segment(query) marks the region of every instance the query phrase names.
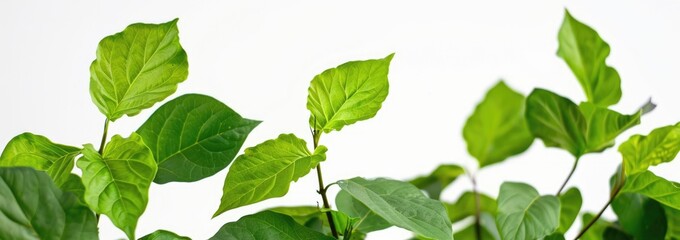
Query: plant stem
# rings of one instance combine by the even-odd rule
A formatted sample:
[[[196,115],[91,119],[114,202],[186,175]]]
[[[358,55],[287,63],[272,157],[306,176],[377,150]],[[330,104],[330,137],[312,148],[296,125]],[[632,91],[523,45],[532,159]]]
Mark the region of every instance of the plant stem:
[[[324,184],[322,175],[321,164],[319,163],[316,167],[317,174],[319,186],[319,190],[317,192],[321,195],[324,206],[325,209],[330,210],[331,208],[326,193],[327,189]],[[326,214],[332,235],[337,239],[339,237],[332,215],[331,211],[326,211]],[[313,140],[314,150],[318,147],[318,143],[320,139],[321,133],[322,132],[315,130],[312,131],[313,136]]]
[[[110,122],[108,118],[106,118],[105,121],[103,133],[99,149],[98,151],[100,155],[103,155],[104,151],[104,149],[107,137],[108,131],[109,122]],[[100,214],[98,212],[96,215],[96,222],[98,223],[100,218]]]
[[[572,168],[569,174],[559,189],[556,195],[557,196],[559,196],[569,181],[576,169],[579,161],[579,158],[576,158]]]
[[[478,192],[477,187],[476,179],[474,175],[470,175],[470,176],[472,183],[473,192],[475,199],[475,231],[476,239],[478,240],[482,240],[481,224],[480,219],[481,212],[480,207],[480,197]]]
[[[612,192],[609,199],[605,205],[598,213],[578,234],[574,239],[574,240],[578,240],[580,238],[586,233],[589,228],[593,226],[596,222],[602,215],[608,207],[613,201],[624,186],[625,175],[623,169],[622,169],[621,173],[620,178]]]

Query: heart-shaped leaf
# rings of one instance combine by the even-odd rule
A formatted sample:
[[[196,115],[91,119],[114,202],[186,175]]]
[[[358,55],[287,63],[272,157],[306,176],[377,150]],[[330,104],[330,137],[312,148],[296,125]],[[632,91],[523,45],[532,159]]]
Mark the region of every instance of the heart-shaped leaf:
[[[77,165],[82,171],[82,180],[85,186],[85,200],[93,211],[108,216],[116,227],[124,231],[129,239],[134,239],[137,222],[147,206],[149,188],[157,170],[157,166],[152,153],[138,134],[134,133],[128,138],[123,138],[118,135],[113,136],[110,142],[105,146],[103,155],[99,154],[91,144],[86,144],[82,152],[83,156],[78,160]]]
[[[452,233],[451,224],[446,213],[446,210],[441,202],[432,199],[426,196],[417,188],[411,184],[399,181],[380,178],[373,180],[368,180],[358,177],[350,179],[338,181],[337,184],[350,195],[362,203],[369,209],[377,215],[381,217],[391,224],[411,231],[417,234],[425,237],[439,240],[443,239],[448,240],[452,239]]]
[[[124,115],[133,116],[161,101],[176,91],[178,84],[186,79],[188,75],[188,65],[187,56],[179,41],[177,25],[177,19],[161,24],[145,24],[139,23],[131,25],[121,32],[102,39],[97,49],[97,57],[92,63],[90,69],[90,91],[93,102],[109,120],[114,121]]]
[[[613,68],[607,65],[605,61],[610,52],[610,48],[608,44],[602,40],[596,31],[572,17],[569,12],[565,10],[565,16],[558,35],[559,47],[557,54],[564,59],[569,66],[581,85],[586,95],[588,101],[598,106],[605,107],[615,104],[620,100],[622,94],[620,84],[620,77],[617,71]]]
[[[582,205],[582,197],[580,191],[576,188],[570,188],[559,196],[560,204],[560,217],[559,226],[556,232],[558,233],[565,234],[569,229],[578,216],[580,210]]]
[[[281,134],[278,138],[266,141],[254,147],[247,148],[244,154],[238,157],[231,166],[225,180],[220,207],[215,213],[214,218],[222,213],[235,208],[259,202],[271,198],[284,196],[288,191],[290,183],[304,176],[321,161],[325,160],[326,147],[320,145],[313,153],[309,151],[304,140],[298,138],[292,134]]]
[[[463,193],[455,202],[454,204],[445,204],[446,206],[449,217],[454,223],[474,215],[477,208],[476,205],[476,201],[477,201],[473,192],[468,191]],[[478,204],[480,212],[485,212],[490,214],[495,217],[497,212],[497,203],[495,199],[485,194],[477,193],[479,196],[479,204]]]
[[[525,97],[521,94],[508,87],[503,81],[501,81],[488,91],[484,99],[478,104],[473,113],[466,122],[463,131],[464,140],[466,140],[468,152],[478,160],[480,167],[482,167],[500,162],[511,156],[524,152],[533,142],[534,138],[528,127],[525,117]]]
[[[271,239],[284,240],[297,240],[304,239],[327,240],[333,240],[333,238],[307,228],[297,223],[290,217],[282,214],[268,211],[258,213],[242,217],[238,221],[225,224],[218,231],[210,240],[232,239],[245,240],[267,240]]]
[[[502,239],[506,240],[521,239],[540,239],[552,233],[558,228],[560,219],[560,203],[558,198],[554,196],[541,196],[534,188],[529,185],[521,183],[506,182],[501,185],[498,201],[498,214],[496,218],[496,222]]]
[[[137,131],[154,154],[159,169],[154,182],[159,183],[165,183],[174,181],[185,182],[196,181],[211,176],[225,168],[236,156],[248,135],[260,122],[243,118],[237,113],[221,102],[211,97],[197,94],[187,94],[170,101],[159,108]]]
[[[311,112],[310,125],[314,129],[322,130],[327,133],[334,130],[340,131],[344,126],[374,117],[382,105],[388,94],[388,78],[389,66],[394,54],[390,54],[387,58],[361,61],[351,61],[325,71],[313,78],[308,91],[307,108]]]
[[[31,133],[23,133],[11,139],[0,156],[0,167],[5,167],[24,166],[47,172],[47,173],[59,187],[63,185],[67,180],[74,166],[74,159],[80,152],[79,148],[58,144],[54,143],[45,137],[39,135],[35,135]]]

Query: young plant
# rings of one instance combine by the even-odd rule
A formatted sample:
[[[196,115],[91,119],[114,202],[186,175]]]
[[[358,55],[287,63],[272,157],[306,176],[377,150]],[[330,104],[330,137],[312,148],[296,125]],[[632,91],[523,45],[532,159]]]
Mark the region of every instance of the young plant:
[[[183,95],[162,105],[129,138],[118,135],[108,138],[108,125],[125,116],[133,116],[169,97],[188,76],[188,57],[179,42],[177,20],[161,24],[133,24],[121,32],[104,38],[99,45],[96,58],[91,65],[90,93],[93,101],[105,117],[103,134],[98,149],[92,144],[75,147],[55,143],[43,136],[23,132],[9,141],[0,159],[0,239],[98,239],[97,221],[104,214],[131,239],[135,239],[137,222],[147,206],[150,183],[193,182],[213,175],[231,164],[224,182],[223,195],[214,217],[233,209],[286,195],[292,183],[315,170],[322,206],[306,205],[271,208],[223,225],[211,239],[339,239],[352,240],[365,239],[368,233],[394,226],[414,232],[417,239],[449,240],[454,239],[563,239],[580,213],[584,224],[574,239],[680,239],[680,190],[675,183],[655,175],[648,167],[672,161],[680,150],[680,123],[655,129],[647,135],[634,135],[618,147],[623,161],[611,178],[609,200],[598,214],[581,213],[582,197],[577,187],[565,189],[582,156],[612,148],[618,135],[640,123],[641,116],[655,108],[651,101],[628,116],[610,109],[622,96],[619,74],[605,62],[611,48],[594,30],[566,13],[558,36],[559,44],[558,55],[565,60],[585,92],[586,100],[578,104],[549,90],[535,89],[526,97],[501,81],[491,88],[465,123],[463,134],[469,154],[478,161],[478,171],[526,151],[537,137],[547,146],[565,150],[574,156],[574,165],[554,195],[542,195],[529,184],[508,181],[501,185],[497,199],[482,193],[477,186],[476,172],[453,164],[441,165],[430,174],[405,182],[386,178],[366,179],[358,176],[328,183],[323,178],[321,163],[327,159],[328,148],[320,144],[321,136],[375,116],[388,95],[388,75],[393,53],[381,59],[348,62],[322,72],[311,80],[307,100],[312,148],[302,139],[293,134],[284,134],[246,149],[240,156],[236,156],[248,135],[260,122],[243,118],[229,107],[214,98],[198,94]],[[441,192],[464,173],[472,181],[472,190],[463,193],[455,203],[440,202]],[[140,239],[190,239],[165,230],[158,230]],[[610,204],[618,218],[615,222],[600,217]],[[469,218],[474,221],[453,234],[452,224]],[[334,184],[339,188],[332,208],[329,190]],[[72,173],[76,165],[82,172],[81,176]]]

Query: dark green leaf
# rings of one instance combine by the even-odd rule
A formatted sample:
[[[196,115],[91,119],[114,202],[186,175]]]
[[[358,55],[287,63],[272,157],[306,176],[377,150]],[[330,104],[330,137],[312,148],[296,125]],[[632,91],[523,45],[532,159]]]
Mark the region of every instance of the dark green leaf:
[[[389,66],[394,54],[390,54],[387,58],[362,61],[352,61],[327,70],[313,78],[308,91],[307,108],[311,112],[310,125],[315,129],[322,130],[327,133],[333,130],[339,131],[345,126],[371,118],[377,114],[388,94],[388,78]]]
[[[619,151],[623,157],[626,175],[631,175],[645,171],[648,167],[657,165],[666,162],[672,161],[680,150],[680,125],[670,125],[655,129],[646,136],[640,135],[631,136],[628,140],[619,146]]]
[[[77,196],[60,191],[47,174],[28,167],[16,167],[8,168],[0,167],[0,215],[0,239],[44,239],[48,240],[69,239],[97,239],[97,229],[94,214],[86,207],[78,203]]]
[[[648,198],[641,194],[631,193],[619,194],[611,204],[612,208],[618,217],[618,221],[624,231],[632,236],[636,239],[643,240],[664,239],[666,232],[668,226],[663,206],[652,199]]]
[[[210,239],[213,240],[232,239],[245,240],[268,240],[272,239],[283,240],[297,240],[304,239],[333,240],[334,238],[326,236],[322,234],[307,228],[295,222],[291,217],[281,214],[269,211],[266,211],[243,217],[235,222],[228,223],[221,227],[217,233]]]
[[[662,204],[680,210],[680,189],[677,184],[660,177],[649,171],[643,171],[643,172],[628,176],[626,179],[624,186],[621,190],[621,193],[639,193],[657,201]]]
[[[560,223],[557,232],[563,234],[567,232],[571,226],[578,216],[580,210],[582,205],[582,199],[580,191],[576,188],[569,188],[566,192],[562,193],[559,197],[561,207],[560,210]]]
[[[632,115],[624,115],[612,110],[605,108],[599,107],[589,102],[583,102],[579,106],[587,122],[586,140],[587,144],[588,152],[598,152],[615,145],[614,141],[616,137],[626,130],[640,123],[641,110]]]
[[[555,231],[559,225],[560,217],[560,203],[558,198],[554,196],[540,196],[538,192],[532,187],[523,183],[504,182],[501,187],[498,199],[498,213],[496,220],[500,234],[504,240],[520,239],[538,239],[547,236]]]
[[[663,206],[668,224],[665,238],[671,240],[675,240],[680,239],[680,210],[668,207],[669,206]]]
[[[348,193],[347,191],[341,190],[336,196],[335,202],[337,206],[338,210],[352,217],[359,218],[359,220],[355,227],[358,231],[365,233],[369,233],[375,231],[385,229],[393,225],[391,224],[371,210],[368,207]]]
[[[284,196],[288,191],[290,183],[304,176],[321,161],[325,160],[326,147],[320,145],[312,154],[308,149],[305,141],[292,134],[282,134],[276,139],[268,140],[254,147],[247,148],[244,154],[238,157],[230,168],[225,180],[220,207],[216,212],[214,216],[235,208],[259,202],[271,198]]]
[[[427,193],[429,197],[435,199],[439,199],[442,191],[450,184],[454,181],[461,175],[465,173],[465,171],[462,167],[455,165],[439,165],[431,174],[424,176],[420,176],[408,182],[423,190]]]
[[[544,89],[535,89],[528,97],[526,101],[526,116],[531,132],[538,138],[542,139],[545,145],[549,147],[558,147],[567,150],[573,155],[578,158],[586,152],[587,148],[585,136],[587,125],[586,120],[578,106],[568,99]]]
[[[23,133],[11,139],[0,156],[0,167],[5,167],[24,166],[47,172],[47,173],[59,187],[66,182],[73,168],[75,158],[80,152],[79,148],[64,145],[56,144],[52,142],[44,136],[36,135],[29,133]]]
[[[165,230],[158,230],[145,236],[139,239],[140,240],[191,240],[190,238],[186,237],[180,236],[172,232]]]
[[[87,144],[83,150],[83,156],[78,160],[77,165],[83,172],[82,181],[85,187],[85,202],[96,212],[108,216],[116,227],[124,231],[129,239],[134,239],[137,222],[147,206],[149,188],[157,170],[156,162],[154,161],[152,152],[145,145],[139,134],[133,133],[129,138],[123,138],[116,134],[105,147],[103,156],[96,151],[91,144]]]
[[[373,180],[368,180],[358,177],[347,180],[343,180],[336,182],[340,187],[350,195],[363,204],[377,215],[381,217],[391,224],[411,231],[417,234],[430,238],[439,240],[444,239],[448,240],[452,239],[452,233],[451,224],[446,214],[446,210],[441,202],[431,199],[424,195],[421,191],[411,184],[399,181],[380,178]]]
[[[474,216],[476,207],[475,204],[475,197],[473,192],[464,192],[455,202],[454,204],[445,204],[447,209],[448,214],[451,222],[457,222],[470,216]],[[496,216],[497,210],[497,203],[495,199],[485,194],[479,193],[479,208],[481,212],[486,212],[492,214],[492,216]]]
[[[90,91],[92,99],[99,109],[109,120],[114,121],[124,115],[133,116],[159,102],[176,91],[178,84],[186,79],[188,75],[188,65],[187,56],[179,41],[177,25],[177,19],[161,24],[145,24],[139,23],[130,25],[122,32],[109,36],[101,40],[97,49],[97,57],[92,63],[90,69]]]
[[[543,240],[565,240],[565,238],[563,234],[561,233],[554,233],[544,238]]]
[[[248,135],[260,122],[243,118],[237,113],[221,102],[211,97],[197,94],[187,94],[170,101],[159,108],[137,131],[154,154],[159,170],[153,182],[164,183],[175,181],[182,182],[192,182],[211,176],[225,168],[232,161],[239,151]]]
[[[483,101],[477,105],[476,109],[466,122],[463,131],[463,135],[467,143],[467,148],[469,153],[476,158],[479,163],[480,167],[486,166],[503,161],[507,158],[525,151],[533,142],[534,138],[527,125],[525,118],[525,99],[523,95],[511,89],[502,80],[498,84],[488,91]]]
[[[70,174],[67,179],[66,182],[59,188],[63,191],[72,193],[78,198],[81,203],[85,203],[84,197],[85,189],[82,180],[79,176],[74,174]]]
[[[633,240],[634,238],[625,232],[624,231],[624,230],[619,228],[619,226],[613,225],[609,225],[611,226],[607,226],[604,230],[603,236],[602,240]]]
[[[565,11],[565,16],[558,35],[559,47],[557,54],[564,59],[569,66],[581,85],[586,95],[588,101],[598,106],[605,107],[615,104],[620,100],[622,94],[620,84],[620,77],[617,71],[613,68],[607,65],[605,61],[610,52],[610,48],[608,44],[600,38],[599,34],[595,30],[573,18],[568,11]]]
[[[580,239],[583,240],[603,240],[603,236],[606,228],[613,224],[599,217],[594,224],[588,229]],[[582,217],[582,227],[586,225],[591,222],[595,215],[591,213],[584,213]]]

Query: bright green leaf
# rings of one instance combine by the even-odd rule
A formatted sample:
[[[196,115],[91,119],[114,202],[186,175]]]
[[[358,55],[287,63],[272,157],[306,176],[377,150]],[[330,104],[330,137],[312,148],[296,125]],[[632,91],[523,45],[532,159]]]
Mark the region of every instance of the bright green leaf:
[[[237,113],[221,102],[211,97],[197,94],[187,94],[170,101],[159,108],[137,131],[154,154],[159,169],[154,182],[159,183],[165,183],[174,181],[185,182],[196,181],[211,176],[225,168],[236,156],[248,135],[260,122],[243,118]]]
[[[191,240],[190,238],[186,237],[180,236],[172,232],[165,230],[158,230],[145,236],[139,239],[140,240]]]
[[[327,236],[307,228],[297,223],[290,217],[282,214],[269,211],[265,211],[256,214],[245,216],[235,222],[228,223],[221,227],[217,233],[210,239],[213,240],[230,239],[249,240],[267,240],[271,239],[284,240],[297,240],[304,239],[333,240],[334,238]]]
[[[159,102],[175,92],[179,83],[184,81],[188,75],[188,65],[187,56],[179,41],[177,25],[177,19],[161,24],[145,24],[139,23],[130,25],[123,31],[105,38],[100,42],[97,51],[97,57],[92,63],[90,69],[90,91],[93,102],[109,120],[114,121],[124,115],[133,116]]]
[[[311,111],[310,126],[315,129],[322,130],[327,133],[333,130],[339,131],[345,126],[374,117],[382,105],[388,94],[388,78],[389,66],[394,54],[390,54],[387,58],[361,61],[352,61],[324,71],[312,79],[308,92],[307,109]]]
[[[452,239],[452,235],[451,224],[446,214],[446,210],[441,202],[431,199],[426,196],[417,188],[411,184],[399,181],[380,178],[373,180],[368,180],[358,177],[350,179],[338,181],[337,184],[350,195],[363,204],[377,215],[381,217],[391,224],[406,229],[423,236],[434,239],[444,239],[448,240]]]
[[[304,225],[315,218],[319,217],[322,213],[319,207],[313,206],[289,206],[287,207],[278,207],[267,209],[267,211],[271,211],[277,213],[283,214],[292,217],[298,224]]]
[[[506,182],[501,185],[498,201],[498,214],[496,218],[496,222],[503,240],[523,239],[538,239],[547,236],[555,231],[558,227],[560,219],[560,203],[558,198],[554,196],[540,196],[538,192],[532,187],[523,183]]]
[[[568,11],[565,11],[565,16],[558,35],[559,47],[557,54],[564,59],[569,66],[581,85],[586,95],[588,101],[598,106],[605,107],[615,104],[620,100],[622,94],[620,84],[620,77],[617,71],[613,68],[607,65],[605,61],[610,52],[610,48],[608,44],[600,38],[599,34],[595,30],[573,18]]]
[[[83,150],[83,156],[78,160],[77,165],[82,171],[82,181],[85,186],[85,201],[95,212],[106,215],[110,218],[114,225],[125,232],[129,239],[134,239],[137,222],[147,206],[149,188],[157,170],[157,166],[152,153],[138,134],[134,133],[128,138],[123,138],[116,134],[105,147],[103,156],[96,151],[91,144],[87,144]]]
[[[453,222],[457,222],[475,214],[476,205],[476,201],[475,196],[473,192],[464,192],[455,202],[454,204],[445,204],[447,209],[448,215],[452,223]],[[495,199],[487,195],[478,192],[479,196],[479,208],[481,212],[486,212],[492,214],[492,216],[496,216],[497,210],[497,203]]]
[[[74,159],[80,152],[79,148],[64,145],[56,144],[52,142],[44,136],[36,135],[29,133],[23,133],[11,139],[0,156],[0,167],[5,167],[24,166],[47,172],[47,173],[59,187],[66,182],[74,166]]]
[[[439,199],[442,191],[450,184],[454,181],[461,175],[465,173],[465,171],[462,167],[455,165],[439,165],[433,172],[426,176],[420,176],[408,182],[427,192],[429,197],[435,199]]]
[[[94,214],[86,207],[79,204],[76,195],[60,191],[47,174],[28,167],[14,167],[10,168],[0,167],[0,215],[0,239],[44,239],[48,240],[69,239],[97,239],[97,229]]]
[[[680,125],[669,125],[654,130],[646,136],[638,135],[631,136],[627,141],[622,143],[619,147],[619,151],[623,157],[626,175],[631,175],[645,171],[648,167],[657,165],[666,162],[672,161],[680,150]]]
[[[359,222],[354,226],[357,230],[364,233],[368,233],[384,229],[393,226],[383,218],[379,216],[360,201],[356,199],[346,191],[342,190],[336,195],[335,202],[338,210],[346,214],[351,217],[359,218]]]
[[[678,187],[676,183],[672,182],[660,177],[649,171],[644,171],[627,177],[624,186],[621,190],[621,193],[639,193],[657,201],[660,203],[672,208],[680,210],[680,187]]]
[[[326,147],[320,145],[312,154],[308,149],[305,141],[292,134],[282,134],[276,139],[268,140],[254,147],[247,148],[244,154],[238,157],[231,166],[225,180],[220,207],[213,216],[217,216],[226,211],[239,207],[255,203],[271,198],[284,196],[288,191],[290,183],[304,176],[320,162],[325,160]]]
[[[480,213],[481,240],[501,240],[495,223],[494,216],[485,212]],[[467,227],[460,231],[454,234],[454,239],[462,239],[460,240],[472,239],[470,240],[476,239],[476,228],[474,222]]]
[[[587,122],[587,130],[585,135],[586,139],[588,152],[598,152],[615,145],[614,141],[616,137],[626,130],[640,123],[640,117],[642,112],[640,111],[632,115],[624,115],[612,110],[597,106],[589,102],[582,102],[579,106]]]
[[[562,193],[559,197],[561,207],[560,208],[560,217],[559,226],[556,232],[564,234],[568,231],[571,226],[578,216],[580,210],[582,205],[582,197],[580,191],[576,188],[569,188],[566,192]]]
[[[587,148],[585,135],[587,127],[587,123],[578,106],[566,98],[544,89],[536,89],[527,97],[526,104],[526,116],[531,132],[538,138],[542,139],[545,145],[549,147],[558,147],[568,151],[577,158],[584,154]]]
[[[534,138],[528,127],[525,117],[525,97],[521,94],[508,87],[502,80],[498,84],[488,91],[483,101],[478,104],[475,110],[466,122],[463,131],[464,138],[467,143],[468,152],[478,160],[480,167],[482,167],[500,162],[511,156],[524,152],[533,142]]]
[[[617,215],[619,223],[625,232],[631,235],[636,239],[642,240],[653,239],[664,239],[666,232],[668,226],[664,209],[662,205],[652,199],[648,198],[641,194],[631,193],[619,194],[611,204],[612,208]]]

